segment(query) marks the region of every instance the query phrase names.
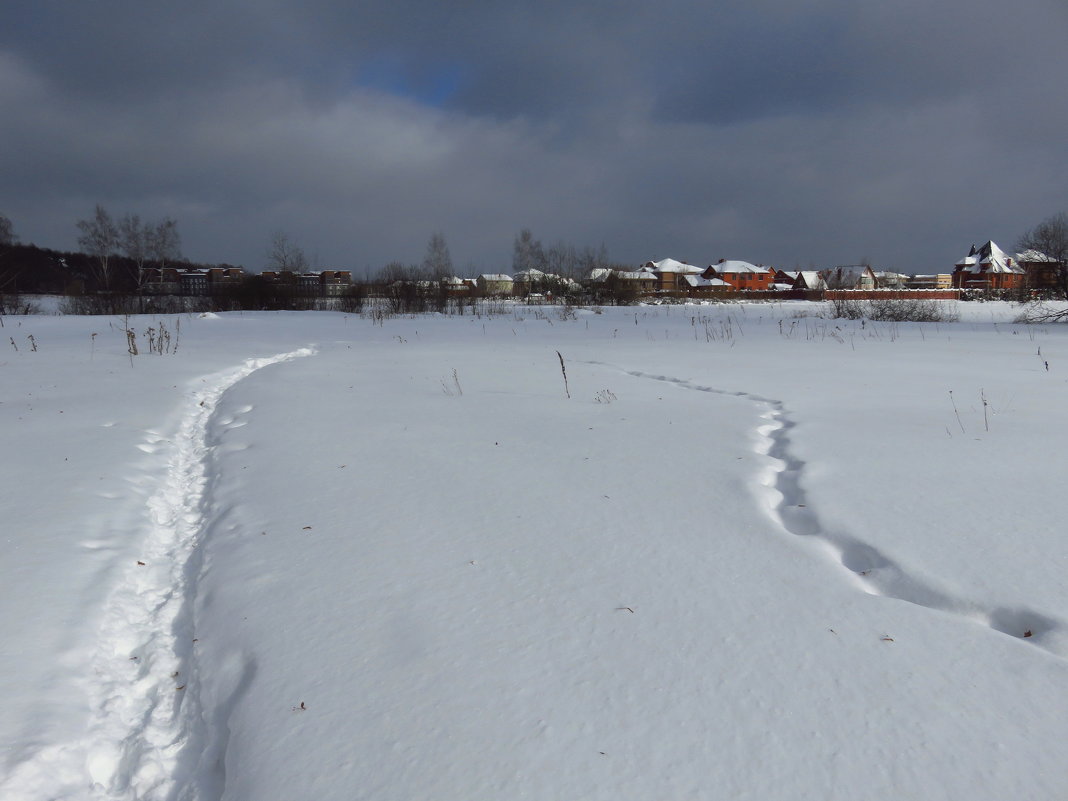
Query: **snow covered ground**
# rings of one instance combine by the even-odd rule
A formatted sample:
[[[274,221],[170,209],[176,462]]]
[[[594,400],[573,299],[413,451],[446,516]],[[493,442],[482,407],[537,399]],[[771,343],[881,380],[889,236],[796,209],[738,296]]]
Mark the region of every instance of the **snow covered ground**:
[[[811,303],[580,310],[571,320],[548,308],[495,317],[369,319],[322,312],[131,318],[140,353],[130,356],[122,319],[70,317],[4,317],[0,380],[2,559],[0,563],[0,799],[28,799],[346,799],[1050,799],[1067,797],[1068,557],[1061,493],[1068,470],[1068,434],[1059,419],[1068,398],[1068,327],[1014,325],[1012,306],[960,303],[961,322],[934,324],[851,322],[814,318]],[[149,327],[158,343],[162,326],[166,353],[148,353]]]

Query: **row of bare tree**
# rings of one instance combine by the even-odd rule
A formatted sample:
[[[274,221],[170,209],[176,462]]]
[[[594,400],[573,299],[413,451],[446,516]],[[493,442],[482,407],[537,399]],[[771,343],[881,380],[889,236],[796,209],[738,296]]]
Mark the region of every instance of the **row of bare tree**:
[[[91,217],[77,221],[79,247],[95,260],[98,286],[106,291],[111,291],[113,281],[111,257],[123,254],[136,266],[136,288],[142,288],[147,263],[162,267],[181,258],[177,222],[168,216],[156,222],[144,221],[136,214],[128,214],[117,220],[99,203]],[[621,266],[610,263],[605,246],[578,248],[562,241],[547,248],[527,229],[523,229],[515,236],[511,268],[515,272],[533,269],[567,278],[582,278],[595,268]],[[1017,250],[1036,250],[1059,262],[1057,291],[1061,297],[1068,298],[1068,212],[1051,216],[1023,234],[1016,243]],[[420,264],[389,263],[375,276],[379,281],[436,280],[454,275],[455,271],[444,233],[435,232],[430,237],[424,258]],[[275,232],[267,252],[267,263],[271,270],[301,272],[309,267],[304,252],[284,232]],[[12,222],[0,213],[0,248],[18,243]]]
[[[610,263],[606,246],[579,248],[562,241],[545,248],[529,229],[522,229],[515,237],[513,249],[512,272],[535,270],[565,278],[580,279],[588,275],[592,269],[601,267],[608,268],[629,269],[623,266]],[[457,275],[455,270],[444,234],[436,231],[430,237],[422,263],[409,265],[396,261],[388,264],[377,273],[376,279],[381,282],[430,280],[435,281]]]
[[[77,227],[81,233],[77,241],[82,250],[96,259],[98,266],[98,281],[103,291],[110,291],[112,278],[110,258],[121,253],[131,260],[136,267],[136,285],[139,292],[143,288],[146,264],[151,261],[163,268],[169,262],[180,258],[180,241],[176,221],[168,217],[153,223],[143,221],[138,214],[127,214],[116,222],[102,205],[97,204],[92,217],[77,221]]]

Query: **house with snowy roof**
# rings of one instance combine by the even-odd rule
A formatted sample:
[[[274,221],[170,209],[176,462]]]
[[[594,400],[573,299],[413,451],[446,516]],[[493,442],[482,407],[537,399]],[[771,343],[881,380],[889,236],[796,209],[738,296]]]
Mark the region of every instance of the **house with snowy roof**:
[[[716,264],[708,267],[701,275],[707,279],[717,278],[726,282],[735,289],[742,290],[769,290],[773,285],[776,273],[774,269],[739,260],[720,259]]]
[[[953,286],[960,289],[990,290],[1009,290],[1023,288],[1026,272],[1016,261],[992,241],[988,241],[977,249],[973,244],[967,256],[956,263],[953,275]]]
[[[639,270],[655,275],[658,280],[657,289],[661,291],[683,291],[686,287],[680,276],[687,275],[699,275],[702,271],[700,267],[669,258],[663,260],[646,262]]]
[[[1056,291],[1063,285],[1059,279],[1065,265],[1054,258],[1038,250],[1029,249],[1016,254],[1017,263],[1025,272],[1026,277],[1025,282],[1029,289],[1041,291]]]
[[[819,271],[811,270],[798,271],[797,276],[794,280],[793,285],[795,289],[810,290],[825,290],[828,286]]]
[[[660,278],[655,272],[643,268],[635,271],[614,271],[614,277],[620,281],[631,282],[639,294],[649,294],[655,292],[660,286]]]
[[[705,296],[718,294],[731,291],[733,286],[721,278],[706,278],[700,275],[685,274],[680,276],[681,286],[692,296]]]

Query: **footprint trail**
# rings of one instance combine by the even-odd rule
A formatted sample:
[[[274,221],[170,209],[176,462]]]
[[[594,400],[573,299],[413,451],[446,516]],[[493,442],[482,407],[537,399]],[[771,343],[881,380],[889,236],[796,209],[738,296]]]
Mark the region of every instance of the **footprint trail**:
[[[147,499],[147,530],[131,563],[121,570],[103,608],[89,661],[84,670],[89,717],[85,735],[70,742],[45,746],[22,761],[0,785],[0,798],[167,799],[176,797],[185,779],[181,766],[191,761],[184,748],[204,736],[194,731],[205,715],[198,707],[189,606],[195,593],[196,571],[190,568],[208,525],[211,447],[207,431],[220,399],[235,384],[263,367],[315,354],[313,348],[304,348],[268,357],[249,359],[237,367],[199,379],[185,397],[185,411],[172,438],[151,433],[138,448],[165,467]],[[246,406],[221,424],[233,427],[243,424],[239,417],[252,410]]]
[[[875,547],[848,534],[830,530],[824,526],[803,488],[804,462],[794,451],[791,435],[796,424],[782,401],[742,391],[729,391],[701,385],[679,378],[639,371],[626,370],[599,362],[586,362],[615,369],[633,377],[664,382],[683,389],[745,399],[754,403],[760,410],[761,424],[757,427],[758,441],[756,450],[767,459],[768,466],[760,478],[767,491],[767,511],[787,533],[820,541],[852,583],[869,594],[895,599],[959,617],[1021,640],[1060,657],[1068,657],[1068,625],[1034,610],[1023,607],[990,607],[954,595],[913,574]]]

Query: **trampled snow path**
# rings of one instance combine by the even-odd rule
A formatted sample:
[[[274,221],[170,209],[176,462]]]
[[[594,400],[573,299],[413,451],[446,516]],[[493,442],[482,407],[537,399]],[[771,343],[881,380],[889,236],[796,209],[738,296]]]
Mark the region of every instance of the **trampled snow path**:
[[[957,597],[910,573],[876,548],[848,534],[829,530],[822,525],[802,486],[805,462],[793,453],[790,435],[795,424],[782,401],[746,392],[724,390],[696,384],[684,379],[625,369],[599,362],[586,362],[615,369],[634,377],[665,382],[685,389],[747,399],[762,408],[761,417],[766,422],[758,427],[757,452],[767,457],[770,465],[761,477],[769,512],[786,532],[819,541],[826,551],[847,573],[849,579],[866,593],[898,600],[961,617],[1036,646],[1062,658],[1068,658],[1068,624],[1025,607],[987,607],[975,601]]]
[[[207,524],[211,447],[207,434],[210,420],[222,395],[242,379],[266,366],[314,354],[313,348],[303,348],[292,352],[247,360],[237,367],[199,379],[186,396],[186,410],[172,438],[153,435],[140,448],[158,457],[166,468],[148,500],[149,525],[136,559],[123,569],[105,604],[84,681],[90,717],[86,734],[67,743],[49,745],[18,766],[0,789],[0,797],[7,799],[171,799],[180,789],[180,755],[202,715],[196,706],[196,684],[192,661],[194,646],[190,609],[197,577],[194,557]]]

